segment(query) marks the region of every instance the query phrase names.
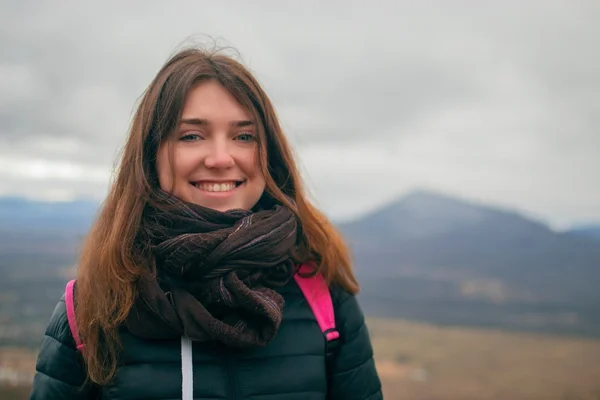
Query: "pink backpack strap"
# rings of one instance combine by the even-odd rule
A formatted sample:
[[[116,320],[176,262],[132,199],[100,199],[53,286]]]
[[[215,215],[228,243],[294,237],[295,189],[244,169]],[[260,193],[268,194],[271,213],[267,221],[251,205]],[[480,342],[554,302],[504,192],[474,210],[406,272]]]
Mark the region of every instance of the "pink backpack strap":
[[[318,324],[325,336],[328,342],[338,339],[340,335],[336,328],[334,310],[331,295],[327,284],[322,275],[318,274],[312,277],[302,277],[298,273],[293,276],[304,295],[314,314]],[[306,274],[311,272],[309,265],[304,264],[299,268],[299,273]]]
[[[76,320],[74,302],[74,287],[76,280],[72,280],[67,283],[65,290],[65,298],[67,314],[68,321],[71,333],[76,345],[78,351],[83,352],[85,345],[81,341],[78,330]]]

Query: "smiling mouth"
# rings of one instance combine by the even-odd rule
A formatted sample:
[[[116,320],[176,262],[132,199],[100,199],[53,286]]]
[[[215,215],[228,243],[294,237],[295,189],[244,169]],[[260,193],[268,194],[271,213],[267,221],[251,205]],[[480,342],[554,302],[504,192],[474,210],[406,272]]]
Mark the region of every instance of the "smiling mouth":
[[[210,192],[228,192],[232,191],[244,183],[245,183],[245,180],[241,181],[216,182],[189,182],[194,186],[199,189],[203,191]]]

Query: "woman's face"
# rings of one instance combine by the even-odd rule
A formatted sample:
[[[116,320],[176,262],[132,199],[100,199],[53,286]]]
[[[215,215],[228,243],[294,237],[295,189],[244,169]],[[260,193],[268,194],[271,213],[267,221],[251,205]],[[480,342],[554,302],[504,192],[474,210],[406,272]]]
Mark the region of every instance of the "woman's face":
[[[214,80],[199,84],[190,90],[185,101],[181,121],[175,133],[160,146],[157,156],[157,168],[160,187],[167,191],[174,190],[174,195],[182,200],[220,211],[235,209],[243,209],[250,210],[258,202],[265,188],[265,181],[257,162],[258,145],[256,140],[257,130],[249,112],[238,103],[231,93]],[[169,161],[169,148],[167,142],[173,146],[174,153],[173,166]]]

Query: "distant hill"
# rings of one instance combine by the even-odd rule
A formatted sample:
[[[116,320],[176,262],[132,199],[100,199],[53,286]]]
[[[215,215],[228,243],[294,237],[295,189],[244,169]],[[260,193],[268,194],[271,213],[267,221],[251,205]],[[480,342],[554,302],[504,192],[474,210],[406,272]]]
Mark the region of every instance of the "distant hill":
[[[600,224],[598,225],[586,225],[578,226],[574,227],[567,231],[567,233],[578,236],[582,237],[586,237],[591,239],[600,241]]]
[[[88,231],[99,208],[99,203],[92,201],[81,200],[69,202],[52,202],[36,201],[14,197],[0,197],[0,252],[22,253],[71,252],[75,251],[75,242]]]
[[[36,231],[40,232],[53,231],[58,232],[63,231],[74,232],[72,231],[86,232],[88,229],[99,208],[99,203],[92,201],[82,200],[67,202],[51,202],[37,201],[14,197],[0,197],[0,230],[5,232],[9,230],[27,232]]]
[[[588,239],[567,233],[554,232],[544,224],[511,212],[452,198],[431,192],[415,192],[357,220],[339,225],[354,253],[357,273],[362,283],[362,300],[368,313],[390,317],[412,318],[435,322],[497,326],[550,331],[600,333],[600,246]]]

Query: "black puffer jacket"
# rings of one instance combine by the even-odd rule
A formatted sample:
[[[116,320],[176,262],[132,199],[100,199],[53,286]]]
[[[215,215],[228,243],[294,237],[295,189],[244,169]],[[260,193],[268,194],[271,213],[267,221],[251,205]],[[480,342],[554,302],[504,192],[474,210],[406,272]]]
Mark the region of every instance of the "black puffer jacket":
[[[280,290],[286,301],[283,320],[277,335],[269,345],[249,351],[235,351],[212,343],[193,343],[193,391],[195,399],[251,399],[256,400],[295,399],[299,400],[322,399],[368,400],[382,399],[381,385],[375,368],[371,344],[363,316],[355,297],[338,288],[331,288],[337,327],[341,335],[334,356],[330,359],[331,373],[327,384],[325,339],[308,304],[294,280]],[[181,349],[179,340],[165,341],[143,340],[123,331],[121,338],[124,346],[122,364],[109,387],[81,389],[85,378],[82,362],[70,333],[64,300],[61,300],[56,307],[43,339],[38,359],[30,400],[69,400],[94,398],[109,399],[181,399],[182,388]]]

